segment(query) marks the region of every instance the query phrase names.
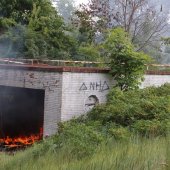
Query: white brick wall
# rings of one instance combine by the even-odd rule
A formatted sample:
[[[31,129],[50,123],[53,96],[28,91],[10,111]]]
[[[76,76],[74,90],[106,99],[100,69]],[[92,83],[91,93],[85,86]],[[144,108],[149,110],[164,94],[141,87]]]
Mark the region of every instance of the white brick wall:
[[[87,112],[87,108],[85,107],[85,103],[88,97],[92,95],[94,95],[99,99],[99,103],[104,103],[106,100],[106,94],[108,93],[109,89],[105,90],[102,91],[102,89],[94,87],[96,84],[101,84],[101,86],[108,87],[104,85],[105,81],[109,87],[110,88],[114,83],[114,82],[112,78],[109,74],[105,73],[80,73],[64,72],[63,75],[62,97],[62,109],[61,113],[62,113],[61,117],[61,121],[65,121],[70,119],[75,116],[78,116]],[[164,84],[168,82],[170,83],[170,75],[145,75],[145,79],[143,83],[141,84],[141,88],[147,87],[150,86],[159,86]],[[94,85],[93,87],[91,86]]]
[[[88,99],[89,96],[96,96],[100,103],[104,103],[106,100],[106,95],[111,87],[114,83],[113,79],[109,74],[105,73],[85,73],[81,72],[77,73],[73,72],[46,72],[45,70],[41,71],[36,70],[32,71],[29,70],[11,69],[0,68],[0,85],[9,86],[28,88],[37,89],[42,89],[45,91],[44,108],[44,136],[53,134],[57,132],[57,123],[60,121],[65,121],[70,119],[75,116],[78,116],[87,112],[91,107],[90,105],[85,105],[89,102]],[[170,82],[170,75],[145,75],[145,80],[141,86],[142,88],[154,85],[159,86],[167,82]]]
[[[109,74],[99,73],[80,73],[64,72],[63,75],[62,99],[62,111],[61,120],[64,121],[68,120],[74,116],[78,116],[87,112],[88,108],[85,106],[85,102],[86,102],[89,96],[94,95],[98,98],[99,102],[100,103],[104,103],[106,100],[106,95],[111,87],[113,83],[111,76]]]
[[[34,71],[6,69],[0,69],[0,85],[18,87],[28,88],[37,89],[41,89],[45,90],[44,109],[44,126],[43,128],[44,132],[44,136],[49,135],[56,133],[57,129],[57,123],[62,120],[61,119],[61,99],[62,77],[62,73],[50,72]]]
[[[166,83],[170,83],[170,75],[145,75],[144,79],[145,77],[145,79],[143,83],[141,84],[141,88],[143,88],[151,86],[160,86]]]

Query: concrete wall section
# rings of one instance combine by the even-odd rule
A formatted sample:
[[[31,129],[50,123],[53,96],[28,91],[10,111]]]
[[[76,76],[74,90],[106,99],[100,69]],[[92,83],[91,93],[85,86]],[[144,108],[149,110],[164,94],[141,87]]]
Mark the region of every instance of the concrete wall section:
[[[57,131],[57,122],[58,124],[61,120],[61,107],[62,85],[62,73],[53,73],[49,74],[48,72],[47,76],[49,79],[48,83],[45,89],[45,98],[44,115],[44,136],[49,135],[55,134]]]
[[[141,88],[143,88],[151,86],[160,86],[166,83],[170,83],[170,75],[145,75],[144,79],[145,77],[145,79],[143,83],[141,84]]]
[[[44,136],[49,135],[56,133],[57,129],[57,123],[62,120],[61,119],[61,99],[62,77],[62,73],[50,72],[34,71],[14,69],[0,69],[0,85],[17,87],[28,88],[37,89],[41,89],[45,90],[44,109],[44,126],[43,128],[44,132]]]
[[[55,134],[57,131],[57,123],[61,121],[66,121],[72,118],[72,117],[76,117],[87,112],[93,108],[96,104],[100,103],[104,103],[106,100],[106,96],[109,91],[113,85],[114,81],[110,74],[108,74],[109,70],[102,70],[95,68],[87,68],[65,67],[33,66],[25,66],[1,65],[0,70],[0,85],[7,86],[36,89],[42,89],[45,91],[44,108],[44,136],[49,135]],[[159,86],[169,82],[170,84],[170,73],[154,73],[150,72],[145,75],[145,79],[141,86],[141,88],[152,86]]]
[[[79,73],[67,72],[63,72],[63,77],[62,98],[62,111],[61,120],[64,121],[68,120],[74,116],[78,116],[85,113],[91,109],[94,105],[94,101],[95,103],[97,98],[99,103],[104,103],[106,100],[106,95],[113,84],[114,83],[111,76],[109,74],[101,73]]]

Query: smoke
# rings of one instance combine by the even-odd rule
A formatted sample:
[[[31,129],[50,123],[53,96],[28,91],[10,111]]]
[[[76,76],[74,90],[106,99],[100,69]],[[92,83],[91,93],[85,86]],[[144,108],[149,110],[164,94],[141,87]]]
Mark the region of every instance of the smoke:
[[[23,57],[24,46],[24,42],[26,29],[25,27],[21,25],[17,25],[17,26],[9,28],[7,32],[3,33],[0,37],[0,57],[11,58]]]
[[[0,37],[0,57],[9,57],[10,52],[11,54],[12,49],[12,45],[10,40],[5,37]]]

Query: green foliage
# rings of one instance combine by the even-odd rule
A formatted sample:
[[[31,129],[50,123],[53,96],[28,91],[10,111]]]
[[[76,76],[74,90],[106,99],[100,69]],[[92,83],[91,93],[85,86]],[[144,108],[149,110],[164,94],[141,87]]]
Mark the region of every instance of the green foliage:
[[[19,23],[19,22],[24,24],[27,23],[28,23],[28,19],[32,9],[32,6],[33,2],[37,3],[41,1],[42,0],[34,0],[36,1],[30,0],[12,0],[14,1],[6,0],[1,0],[0,3],[0,15],[5,18],[12,18],[15,22]]]
[[[120,87],[122,89],[120,90],[125,90],[138,88],[140,81],[142,81],[143,76],[145,69],[145,64],[149,61],[149,57],[143,53],[135,52],[135,50],[129,39],[128,35],[121,28],[117,28],[112,30],[111,30],[104,44],[104,48],[106,52],[106,55],[109,59],[110,64],[109,65],[111,69],[111,73],[116,81],[116,86]]]
[[[3,30],[8,29],[11,27],[16,25],[16,23],[13,19],[9,18],[4,18],[0,17],[0,34],[4,33],[3,32]],[[1,31],[2,31],[2,32],[1,33]]]
[[[56,143],[57,148],[58,147],[67,146],[69,150],[69,148],[71,148],[70,151],[73,155],[77,156],[77,158],[81,158],[85,156],[88,156],[94,153],[97,147],[104,139],[104,138],[101,133],[98,132],[95,128],[96,128],[95,123],[92,125],[87,125],[82,123],[78,123],[73,121],[69,122],[68,122],[61,124],[60,124],[58,137],[56,137],[54,143]]]
[[[66,29],[64,26],[63,22],[59,16],[55,15],[50,17],[48,16],[41,16],[37,21],[36,17],[31,20],[29,26],[28,25],[29,28],[27,32],[27,36],[32,42],[27,46],[28,52],[31,50],[31,43],[35,44],[35,46],[37,46],[39,53],[37,57],[42,57],[44,56],[50,58],[66,59],[70,58],[74,51],[75,51],[75,47],[76,43],[74,39],[69,35],[66,34]],[[44,52],[42,50],[43,48]]]
[[[88,115],[88,119],[92,121],[100,121],[103,126],[107,126],[108,122],[114,123],[119,126],[127,127],[133,131],[141,133],[142,135],[146,134],[147,135],[166,135],[169,129],[170,115],[170,84],[166,84],[158,88],[154,87],[150,87],[145,89],[137,90],[130,90],[123,93],[120,89],[114,88],[111,90],[108,96],[108,104],[100,105],[93,109]]]
[[[165,45],[169,45],[170,43],[170,37],[166,38],[164,38],[160,39],[164,42]]]
[[[74,38],[70,34],[69,36],[69,31],[67,27],[66,28],[62,19],[58,14],[56,10],[52,5],[50,0],[44,0],[46,1],[38,0],[35,1],[29,0],[23,2],[19,0],[17,0],[10,4],[8,1],[2,1],[0,4],[0,13],[2,13],[2,17],[0,19],[0,29],[2,33],[1,39],[0,46],[4,46],[6,39],[10,42],[11,51],[9,53],[7,50],[5,57],[15,57],[38,58],[49,58],[66,59],[70,59],[74,54],[76,50],[76,42]],[[21,48],[16,48],[16,44],[20,44],[20,47],[22,46],[22,50]],[[11,5],[10,9],[3,7],[5,6],[9,6]],[[14,17],[13,13],[17,14]],[[4,41],[4,35],[6,38]],[[20,31],[22,26],[22,31]],[[20,35],[17,33],[20,32]]]
[[[109,131],[108,131],[111,136],[115,138],[113,139],[120,140],[125,140],[129,139],[131,135],[129,130],[127,128],[121,127],[113,127],[115,128],[110,128]]]
[[[168,125],[168,121],[166,122],[167,121],[162,121],[154,119],[152,120],[138,120],[132,125],[134,126],[132,126],[135,132],[143,136],[148,136],[152,137],[157,136],[163,136],[168,134],[168,129],[169,131]]]
[[[77,17],[78,18],[73,19],[73,25],[78,28],[79,35],[78,36],[78,40],[80,44],[83,43],[91,43],[95,42],[95,32],[97,31],[95,27],[93,27],[93,21],[92,16],[88,16],[90,15],[85,11],[81,11],[77,10],[75,13]]]
[[[81,45],[78,49],[77,54],[78,52],[79,59],[86,61],[101,61],[102,59],[101,55],[98,49],[97,45],[89,44],[85,44],[87,45]]]
[[[0,154],[0,165],[1,163],[0,169],[3,170],[35,170],[39,169],[44,170],[80,170],[109,169],[120,170],[124,169],[129,170],[135,169],[136,170],[143,169],[154,170],[152,169],[161,170],[169,170],[169,160],[170,156],[169,147],[169,138],[152,138],[148,139],[144,138],[135,137],[125,141],[118,141],[118,142],[111,140],[105,145],[100,145],[100,147],[93,156],[82,159],[76,159],[74,155],[68,151],[73,150],[70,148],[58,150],[57,152],[50,151],[36,157],[35,156],[36,150],[39,150],[40,146],[36,144],[32,147],[20,152],[16,152],[11,155],[3,153]],[[41,147],[46,147],[45,143],[41,143]]]

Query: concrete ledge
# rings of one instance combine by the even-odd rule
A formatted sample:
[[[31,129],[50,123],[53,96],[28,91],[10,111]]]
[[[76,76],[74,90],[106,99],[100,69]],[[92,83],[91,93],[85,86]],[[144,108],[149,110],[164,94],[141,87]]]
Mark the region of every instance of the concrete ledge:
[[[94,68],[86,67],[80,67],[64,66],[55,66],[39,65],[21,65],[5,64],[0,64],[0,69],[8,69],[23,70],[27,70],[32,71],[36,70],[36,71],[53,72],[69,72],[86,73],[107,73],[111,70],[108,69],[96,68],[92,67]]]
[[[44,64],[31,65],[25,64],[21,65],[11,64],[0,64],[0,69],[7,69],[22,70],[35,71],[52,72],[68,72],[85,73],[109,73],[110,69],[106,68],[87,67],[82,67],[64,66],[51,66]],[[170,75],[170,71],[159,71],[161,70],[149,71],[150,70],[146,71],[146,75]]]
[[[156,71],[146,71],[146,75],[170,75],[170,71],[160,71],[156,70],[158,71],[154,70]]]

